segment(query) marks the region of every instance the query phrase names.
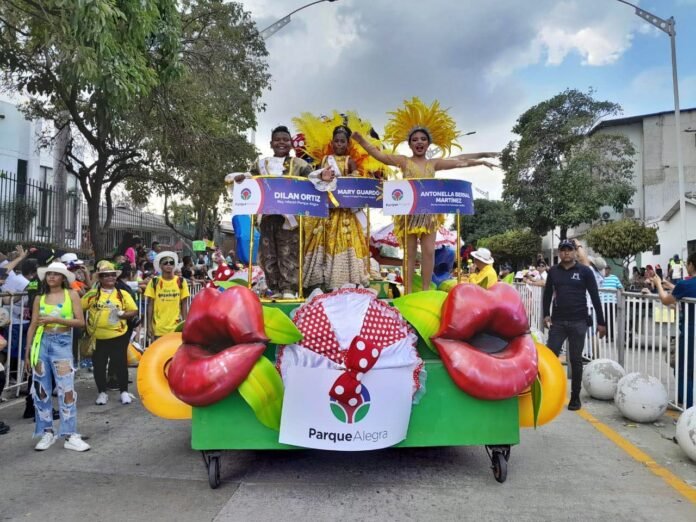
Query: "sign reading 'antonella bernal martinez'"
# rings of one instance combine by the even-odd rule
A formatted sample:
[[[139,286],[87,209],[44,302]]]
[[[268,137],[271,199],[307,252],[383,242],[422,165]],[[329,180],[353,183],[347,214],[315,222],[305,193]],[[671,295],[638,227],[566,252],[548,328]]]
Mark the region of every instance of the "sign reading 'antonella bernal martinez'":
[[[320,217],[328,217],[328,203],[327,194],[316,190],[309,180],[278,176],[276,177],[258,177],[246,179],[240,183],[234,183],[232,214],[236,215],[275,214]]]
[[[337,177],[337,189],[333,191],[333,195],[340,208],[382,208],[382,203],[381,197],[382,192],[381,187],[381,181],[374,178],[350,177]]]
[[[474,213],[471,183],[463,180],[447,179],[418,179],[385,181],[383,187],[383,211],[385,215],[446,214],[457,214],[469,215]]]

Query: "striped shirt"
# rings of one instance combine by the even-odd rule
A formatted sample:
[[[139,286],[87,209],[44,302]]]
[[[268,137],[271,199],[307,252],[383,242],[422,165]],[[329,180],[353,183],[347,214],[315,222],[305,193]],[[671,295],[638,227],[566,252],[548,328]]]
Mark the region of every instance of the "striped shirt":
[[[600,289],[608,289],[619,290],[624,288],[619,278],[615,274],[611,274],[605,277]],[[616,303],[617,299],[616,294],[612,292],[600,292],[600,296],[603,303]]]

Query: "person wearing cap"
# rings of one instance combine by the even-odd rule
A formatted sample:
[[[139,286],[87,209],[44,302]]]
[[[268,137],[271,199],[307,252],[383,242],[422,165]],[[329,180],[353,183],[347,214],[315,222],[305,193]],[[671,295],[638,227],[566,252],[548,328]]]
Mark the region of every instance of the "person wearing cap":
[[[560,262],[549,270],[543,296],[543,305],[544,323],[549,329],[547,345],[558,357],[565,341],[568,340],[568,352],[572,373],[571,397],[568,410],[577,410],[581,408],[580,393],[582,381],[582,354],[590,317],[585,294],[589,293],[596,314],[597,330],[600,338],[606,336],[606,325],[594,273],[589,267],[577,262],[576,255],[577,246],[573,240],[563,239],[559,245]],[[550,312],[553,300],[553,313]]]
[[[70,271],[75,275],[75,279],[71,284],[71,288],[77,292],[81,298],[91,286],[91,281],[88,273],[84,265],[84,261],[80,260],[75,253],[65,253],[60,259],[61,262],[65,264],[69,271]]]
[[[64,448],[81,452],[91,449],[77,432],[77,396],[74,384],[74,372],[72,346],[72,329],[84,326],[84,318],[80,300],[76,293],[69,289],[69,284],[74,280],[74,276],[63,263],[57,261],[38,269],[38,276],[41,282],[38,294],[38,299],[34,300],[32,318],[27,336],[26,351],[26,362],[33,370],[31,394],[33,398],[35,410],[35,426],[34,437],[41,437],[35,447],[37,451],[47,450],[59,437],[65,437]],[[53,426],[52,391],[54,379],[58,394],[60,421],[60,428],[56,437]]]
[[[471,258],[477,270],[475,274],[469,274],[468,283],[477,284],[486,290],[498,282],[498,276],[493,266],[494,260],[489,249],[485,248],[480,248],[470,253]]]
[[[89,314],[87,330],[95,338],[95,349],[92,357],[94,376],[98,394],[95,404],[104,405],[108,402],[107,387],[107,363],[114,367],[119,387],[121,404],[130,404],[132,400],[128,390],[127,350],[130,339],[128,320],[136,316],[138,312],[137,306],[130,294],[116,287],[117,279],[121,272],[111,262],[105,260],[98,262],[96,274],[98,281],[97,286],[82,297],[82,306]]]
[[[156,273],[161,274],[152,278],[145,289],[144,295],[147,299],[146,305],[148,334],[155,339],[161,336],[174,331],[178,323],[186,317],[187,307],[187,299],[190,295],[187,281],[183,277],[173,274],[178,262],[178,257],[175,252],[164,251],[155,256],[154,267]]]

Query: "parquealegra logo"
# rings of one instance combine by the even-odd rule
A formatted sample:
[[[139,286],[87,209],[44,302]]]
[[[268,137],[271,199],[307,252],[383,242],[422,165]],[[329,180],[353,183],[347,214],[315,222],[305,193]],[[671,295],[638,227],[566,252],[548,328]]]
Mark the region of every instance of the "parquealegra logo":
[[[244,188],[241,192],[241,199],[245,201],[249,200],[251,196],[251,190],[247,188]]]
[[[344,405],[332,398],[330,400],[330,405],[331,411],[335,418],[341,422],[347,424],[351,424],[358,423],[366,417],[370,408],[370,395],[368,390],[363,384],[361,386],[360,396],[355,405]]]
[[[400,189],[396,189],[392,191],[392,199],[395,201],[400,201],[403,197],[404,195],[402,190]]]

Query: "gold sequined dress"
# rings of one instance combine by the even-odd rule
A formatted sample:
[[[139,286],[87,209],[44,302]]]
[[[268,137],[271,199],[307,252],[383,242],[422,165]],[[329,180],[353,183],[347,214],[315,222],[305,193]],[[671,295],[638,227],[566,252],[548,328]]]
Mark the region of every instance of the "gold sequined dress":
[[[408,222],[407,233],[419,235],[436,232],[438,228],[444,224],[445,218],[443,214],[419,214],[408,216],[394,216],[394,233],[401,244],[403,240],[404,232],[404,223]],[[427,161],[423,170],[414,161],[407,158],[406,168],[402,170],[404,179],[421,178],[433,178],[435,174],[434,161]]]
[[[365,232],[353,209],[339,208],[331,208],[328,218],[304,218],[304,269],[303,286],[308,288],[320,286],[326,290],[339,288],[345,284],[358,284],[364,286],[369,285],[369,251]],[[352,175],[348,171],[349,156],[341,156],[333,155],[334,160],[340,171],[341,176]],[[320,167],[324,168],[327,164],[329,156],[325,156]]]

